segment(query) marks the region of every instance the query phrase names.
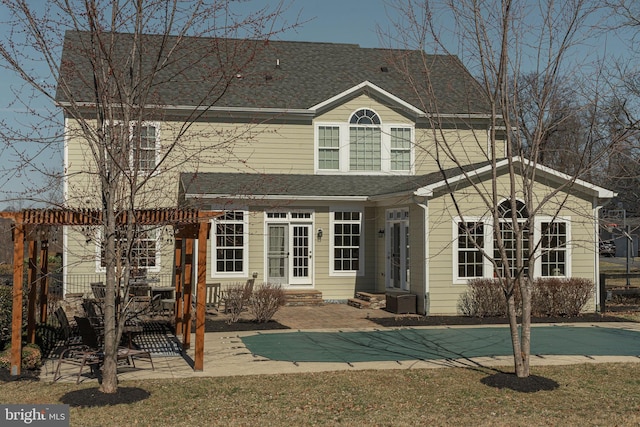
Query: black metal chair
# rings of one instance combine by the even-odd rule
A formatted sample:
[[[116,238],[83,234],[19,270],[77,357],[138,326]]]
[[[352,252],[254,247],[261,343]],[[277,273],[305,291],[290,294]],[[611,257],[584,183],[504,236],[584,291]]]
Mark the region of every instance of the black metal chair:
[[[77,374],[76,384],[80,383],[80,377],[85,366],[91,367],[92,371],[97,372],[102,361],[102,354],[97,345],[93,346],[87,345],[81,334],[77,336],[78,340],[74,339],[73,341],[69,339],[70,335],[65,332],[65,347],[59,356],[53,379],[54,382],[61,378],[60,369],[62,364],[69,364],[80,367]],[[61,324],[63,330],[71,330],[69,322],[63,309],[60,306],[55,313],[56,317]],[[62,326],[63,322],[66,326]]]
[[[99,336],[96,332],[88,318],[76,317],[75,318],[82,340],[83,344],[90,348],[101,348],[101,340]],[[135,359],[146,359],[151,365],[153,371],[155,369],[150,351],[121,346],[119,346],[117,356],[118,360],[122,360],[126,359],[135,368]]]

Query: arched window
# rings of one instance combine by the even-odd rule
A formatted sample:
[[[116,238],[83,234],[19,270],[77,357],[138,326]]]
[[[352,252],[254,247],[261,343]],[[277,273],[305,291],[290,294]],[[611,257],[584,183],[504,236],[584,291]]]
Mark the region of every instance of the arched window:
[[[505,252],[511,277],[515,277],[518,273],[517,264],[517,230],[521,235],[523,268],[522,275],[526,277],[529,276],[529,235],[527,225],[525,224],[529,216],[526,206],[522,201],[516,200],[515,206],[516,210],[517,226],[513,224],[512,206],[510,200],[505,200],[498,205],[498,210],[500,218],[500,235]],[[506,275],[505,266],[502,258],[499,244],[497,239],[494,240],[494,258],[498,266],[500,276]]]
[[[390,122],[384,122],[378,113],[370,108],[360,108],[347,115],[343,121],[316,122],[317,170],[322,173],[332,172],[345,173],[354,172],[359,174],[366,173],[376,174],[380,173],[407,174],[412,172],[414,132],[413,124]]]
[[[350,124],[369,125],[380,125],[380,119],[378,115],[373,111],[369,109],[361,109],[352,114],[349,122]]]
[[[381,171],[381,136],[382,134],[380,126],[381,122],[380,117],[373,111],[369,109],[361,109],[353,113],[349,121],[350,125],[349,130],[350,134],[350,169],[356,171]]]

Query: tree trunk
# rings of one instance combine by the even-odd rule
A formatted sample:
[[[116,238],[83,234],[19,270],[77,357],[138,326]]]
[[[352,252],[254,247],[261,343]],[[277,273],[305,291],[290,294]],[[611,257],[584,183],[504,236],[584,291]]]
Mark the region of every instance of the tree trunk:
[[[103,377],[100,389],[103,393],[117,393],[117,343],[116,338],[117,334],[116,327],[116,282],[115,265],[116,261],[115,250],[115,239],[116,219],[112,204],[110,200],[108,191],[104,198],[105,209],[103,209],[105,221],[104,231],[105,235],[103,239],[105,247],[106,279],[106,291],[104,311],[104,358],[102,375]]]
[[[527,370],[525,367],[521,343],[520,330],[517,318],[517,309],[513,292],[507,296],[507,310],[509,322],[512,346],[514,358],[514,364],[517,377],[524,377],[528,376],[528,363],[527,364]],[[528,362],[528,355],[526,358]]]
[[[522,378],[530,376],[530,353],[531,331],[531,281],[527,278],[523,278],[519,280],[522,302],[521,340],[521,354],[522,370],[520,371],[516,370],[517,376]]]

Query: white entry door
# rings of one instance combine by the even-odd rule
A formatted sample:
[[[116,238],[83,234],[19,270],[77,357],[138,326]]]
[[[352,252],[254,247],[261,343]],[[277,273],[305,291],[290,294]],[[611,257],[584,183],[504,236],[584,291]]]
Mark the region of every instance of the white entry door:
[[[267,280],[271,283],[285,285],[310,285],[311,281],[312,229],[310,224],[290,224],[280,223],[267,225],[268,232],[267,241]]]

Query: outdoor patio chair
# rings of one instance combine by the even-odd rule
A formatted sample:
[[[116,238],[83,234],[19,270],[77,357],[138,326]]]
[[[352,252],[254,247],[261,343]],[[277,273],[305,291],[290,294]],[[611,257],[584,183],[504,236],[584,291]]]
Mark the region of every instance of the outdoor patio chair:
[[[247,309],[251,295],[252,295],[255,281],[256,280],[252,278],[247,280],[244,286],[242,293],[242,298],[244,302],[245,307],[242,309]],[[221,291],[220,294],[218,308],[220,304],[224,304],[224,311],[229,313],[230,308],[228,302],[229,297],[229,292],[225,291]]]
[[[221,283],[207,283],[206,285],[205,306],[207,311],[211,310],[213,309],[217,311],[219,307],[221,295]]]
[[[106,286],[101,282],[93,282],[95,283],[90,283],[90,286],[96,300],[102,302],[106,297]]]
[[[77,327],[73,327],[70,323],[66,314],[66,313],[62,307],[58,307],[54,312],[54,316],[58,322],[61,334],[63,338],[63,347],[69,347],[75,345],[81,344],[81,338],[78,332]]]
[[[81,335],[77,335],[81,339],[79,342],[71,344],[66,344],[64,350],[60,353],[54,374],[53,379],[54,382],[61,378],[60,369],[62,364],[69,364],[80,367],[77,374],[76,384],[80,383],[80,377],[85,366],[89,366],[95,372],[101,363],[102,357],[97,345],[93,347],[86,345]],[[67,318],[61,307],[55,312],[57,318],[61,319],[63,315],[65,320]],[[62,310],[61,314],[57,311]],[[65,323],[69,324],[68,319]]]
[[[90,322],[93,328],[101,335],[104,329],[104,324],[102,311],[100,307],[96,301],[88,300],[82,301],[82,306],[85,312],[87,318]]]
[[[81,335],[83,344],[88,348],[95,349],[100,349],[101,345],[100,340],[95,330],[87,318],[75,317],[76,322]],[[135,359],[147,359],[151,365],[153,371],[155,370],[152,357],[149,351],[127,347],[120,346],[118,347],[117,360],[127,360],[129,364],[135,368]]]

